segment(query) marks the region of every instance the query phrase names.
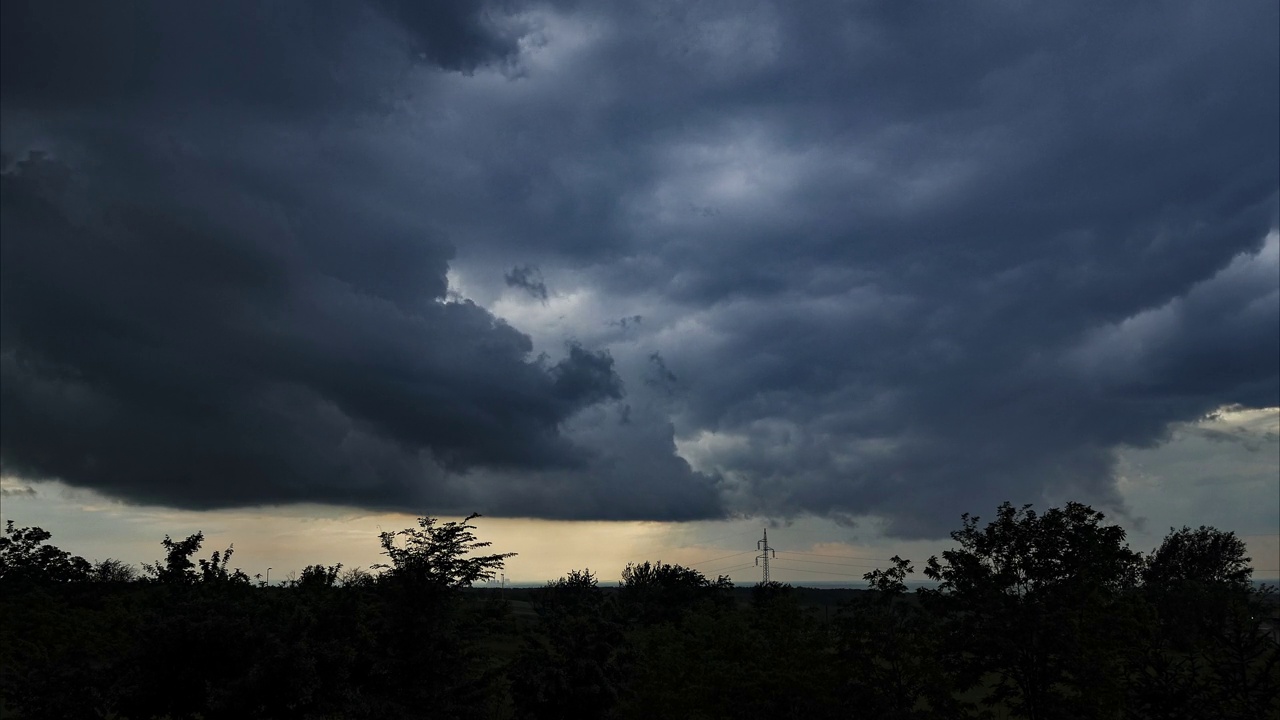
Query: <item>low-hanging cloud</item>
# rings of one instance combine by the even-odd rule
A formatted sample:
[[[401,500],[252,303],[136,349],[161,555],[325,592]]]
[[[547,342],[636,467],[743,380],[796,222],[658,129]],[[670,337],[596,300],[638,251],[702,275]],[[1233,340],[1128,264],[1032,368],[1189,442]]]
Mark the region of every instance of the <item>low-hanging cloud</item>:
[[[1171,426],[1228,405],[1280,405],[1276,234],[1280,159],[1276,4],[1218,5],[1192,0],[1155,7],[1086,3],[1057,7],[815,3],[680,3],[597,6],[553,3],[326,3],[141,4],[136,12],[88,3],[4,4],[3,455],[6,472],[94,487],[127,499],[202,507],[304,500],[566,518],[690,518],[745,514],[877,517],[897,536],[938,536],[959,513],[1013,501],[1077,499],[1118,508],[1116,448],[1160,444]]]

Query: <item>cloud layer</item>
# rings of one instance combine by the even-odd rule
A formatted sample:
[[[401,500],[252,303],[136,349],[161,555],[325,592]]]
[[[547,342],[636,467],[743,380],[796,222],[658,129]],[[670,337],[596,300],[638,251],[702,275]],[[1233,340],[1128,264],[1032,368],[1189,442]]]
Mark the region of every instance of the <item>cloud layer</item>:
[[[957,515],[1001,502],[1078,499],[1118,508],[1115,448],[1161,443],[1170,426],[1227,405],[1280,405],[1280,271],[1276,246],[1280,105],[1275,3],[1248,2],[1225,14],[1209,2],[1143,6],[1079,3],[1066,8],[892,4],[654,3],[607,9],[569,3],[418,4],[385,2],[109,6],[5,2],[3,21],[3,457],[5,473],[91,486],[133,501],[208,508],[308,500],[436,512],[471,510],[538,517],[687,519],[742,514],[878,517],[897,536],[937,536]]]

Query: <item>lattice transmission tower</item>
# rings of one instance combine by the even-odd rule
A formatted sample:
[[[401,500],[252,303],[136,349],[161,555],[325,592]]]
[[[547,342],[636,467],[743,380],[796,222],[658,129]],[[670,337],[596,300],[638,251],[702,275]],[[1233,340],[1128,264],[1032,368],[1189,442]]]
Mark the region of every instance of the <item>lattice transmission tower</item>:
[[[767,535],[767,528],[764,528],[764,535],[762,540],[757,541],[757,548],[761,551],[760,555],[756,557],[756,565],[762,567],[763,573],[763,583],[766,584],[770,582],[770,570],[769,565],[770,557],[776,558],[776,550],[769,546]]]

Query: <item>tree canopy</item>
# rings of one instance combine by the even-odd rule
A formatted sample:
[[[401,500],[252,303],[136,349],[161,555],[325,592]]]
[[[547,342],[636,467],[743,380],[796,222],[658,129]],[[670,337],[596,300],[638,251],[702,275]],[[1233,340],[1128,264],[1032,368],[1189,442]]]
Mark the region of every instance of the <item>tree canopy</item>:
[[[395,532],[382,532],[379,537],[383,553],[391,562],[378,564],[373,567],[386,570],[388,577],[399,581],[451,589],[471,587],[474,583],[493,579],[503,567],[506,559],[515,556],[515,552],[473,555],[474,551],[489,547],[491,542],[477,540],[471,521],[482,516],[473,512],[462,521],[439,522],[435,517],[420,517],[417,528],[409,528]]]
[[[92,568],[89,562],[83,558],[45,543],[52,537],[50,533],[39,527],[15,528],[13,520],[8,520],[0,540],[0,580],[38,580],[71,581],[88,579]]]
[[[1141,556],[1127,547],[1123,527],[1105,524],[1103,514],[1076,502],[1038,514],[1029,504],[1018,508],[1006,502],[999,507],[994,520],[982,527],[978,516],[962,515],[962,528],[950,534],[957,547],[929,560],[924,574],[940,584],[926,595],[945,618],[951,661],[968,683],[978,687],[989,673],[996,679],[985,702],[1011,706],[1030,719],[1091,717],[1099,707],[1118,703],[1115,679],[1122,674],[1116,663],[1125,634],[1122,594],[1136,585]],[[1096,632],[1104,625],[1110,628],[1105,636]]]
[[[617,588],[602,587],[591,570],[574,570],[541,588],[482,588],[514,553],[495,553],[475,535],[474,515],[452,523],[423,516],[415,527],[376,536],[387,561],[378,575],[339,565],[309,564],[296,580],[267,587],[230,568],[232,548],[197,559],[204,533],[162,540],[166,555],[140,576],[121,561],[87,562],[50,544],[50,532],[8,524],[0,548],[0,716],[31,717],[375,718],[432,716],[466,718],[732,718],[755,715],[810,720],[863,717],[915,720],[996,718],[1146,720],[1210,717],[1238,720],[1280,716],[1280,646],[1274,632],[1280,614],[1274,594],[1252,589],[1243,543],[1231,533],[1208,528],[1174,530],[1147,559],[1127,547],[1124,531],[1088,506],[1074,503],[1041,512],[1004,503],[989,523],[965,514],[951,548],[924,568],[938,587],[908,591],[914,564],[901,556],[866,574],[867,590],[824,591],[773,582],[743,589],[684,565],[644,561],[626,565]]]

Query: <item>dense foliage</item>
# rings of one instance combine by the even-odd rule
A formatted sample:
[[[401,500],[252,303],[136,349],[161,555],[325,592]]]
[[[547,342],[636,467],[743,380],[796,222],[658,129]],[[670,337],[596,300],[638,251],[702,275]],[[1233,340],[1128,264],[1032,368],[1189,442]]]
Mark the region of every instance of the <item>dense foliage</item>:
[[[965,514],[953,547],[923,569],[938,586],[909,593],[906,580],[916,567],[905,558],[865,575],[869,587],[841,603],[834,616],[821,610],[825,592],[773,583],[743,589],[680,565],[646,562],[626,566],[617,587],[602,587],[591,570],[575,570],[539,589],[492,591],[471,586],[494,576],[510,553],[489,553],[471,523],[422,518],[416,527],[378,537],[388,562],[366,570],[312,564],[286,584],[268,587],[230,566],[233,548],[198,558],[204,535],[162,540],[163,557],[140,572],[116,559],[92,563],[50,545],[48,531],[7,525],[0,544],[0,716],[19,718],[724,718],[750,716],[781,718],[1274,718],[1280,710],[1280,652],[1275,595],[1253,589],[1243,543],[1231,533],[1208,528],[1173,530],[1161,547],[1144,557],[1126,545],[1124,531],[1087,506],[1073,503],[1042,513],[1002,504],[991,523]]]

